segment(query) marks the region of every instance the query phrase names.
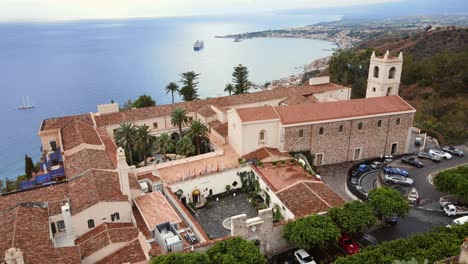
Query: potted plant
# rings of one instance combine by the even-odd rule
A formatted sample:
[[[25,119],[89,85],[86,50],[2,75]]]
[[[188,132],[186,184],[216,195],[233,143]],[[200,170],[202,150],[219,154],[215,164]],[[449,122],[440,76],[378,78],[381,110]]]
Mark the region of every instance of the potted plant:
[[[272,164],[274,166],[278,165],[277,164],[277,161],[273,161]]]

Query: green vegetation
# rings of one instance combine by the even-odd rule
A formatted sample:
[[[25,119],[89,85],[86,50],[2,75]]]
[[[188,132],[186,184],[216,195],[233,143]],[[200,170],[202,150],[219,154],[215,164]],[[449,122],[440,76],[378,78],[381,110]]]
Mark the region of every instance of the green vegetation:
[[[173,110],[171,114],[171,123],[173,126],[177,126],[179,129],[179,134],[181,138],[183,135],[182,126],[183,126],[189,123],[189,118],[187,115],[186,110],[179,108],[177,108]]]
[[[171,82],[165,87],[166,93],[167,95],[170,91],[172,98],[172,104],[174,104],[174,94],[175,92],[179,92],[179,88],[176,83],[172,82]]]
[[[382,187],[380,188],[374,189],[369,192],[369,201],[368,203],[373,210],[378,214],[382,216],[382,220],[385,217],[391,217],[395,215],[399,217],[404,217],[409,213],[410,209],[408,202],[405,199],[399,192],[393,189],[386,187]]]
[[[209,263],[209,259],[207,255],[204,253],[191,252],[189,253],[172,253],[161,255],[159,255],[151,260],[151,264],[190,264]]]
[[[251,83],[248,79],[248,68],[240,64],[238,66],[234,67],[234,71],[232,75],[233,79],[232,78],[234,85],[234,94],[239,94],[248,93],[249,90],[251,86]]]
[[[135,135],[136,129],[134,124],[132,123],[123,123],[115,130],[114,135],[114,137],[117,145],[120,147],[124,148],[126,152],[127,160],[131,166],[132,164],[133,166],[133,147],[135,140]]]
[[[229,96],[231,96],[234,91],[234,86],[231,84],[226,84],[224,91],[229,93]]]
[[[32,177],[33,173],[36,173],[37,171],[35,166],[33,162],[31,157],[25,154],[25,174],[28,179]]]
[[[455,196],[464,201],[462,202],[468,203],[468,166],[461,166],[459,167],[443,171],[437,174],[437,175],[434,179],[434,184],[437,189],[441,192],[448,193]]]
[[[174,146],[174,142],[170,136],[166,133],[162,133],[159,137],[156,138],[156,147],[166,160],[167,156],[167,153],[173,150],[175,145]]]
[[[146,166],[147,162],[147,156],[151,153],[154,141],[155,141],[155,137],[150,135],[150,131],[148,126],[144,124],[140,126],[136,126],[135,132],[134,147],[135,151],[137,151],[138,156],[138,160],[144,162],[144,166]]]
[[[152,106],[156,106],[156,104],[155,100],[152,99],[151,96],[145,94],[141,96],[137,99],[137,100],[133,102],[133,107],[138,108],[148,107]]]
[[[241,239],[242,238],[234,237],[216,243],[214,246],[207,250],[206,254],[209,258],[210,261],[204,263],[215,263],[232,264],[236,263],[241,264],[266,264],[267,262],[266,258],[260,253],[259,249],[255,246],[254,242]]]
[[[197,155],[201,154],[202,152],[201,147],[202,143],[209,143],[209,139],[207,135],[208,131],[208,127],[205,124],[198,120],[194,120],[191,124],[190,128],[187,134],[195,143],[196,147],[196,151]],[[205,150],[206,152],[206,147]]]
[[[189,156],[193,155],[194,154],[196,150],[191,139],[185,136],[186,137],[182,137],[176,144],[176,153],[180,155]]]
[[[198,84],[197,80],[200,74],[196,73],[193,71],[188,71],[190,72],[185,72],[181,74],[181,79],[180,81],[183,85],[181,89],[180,88],[179,93],[184,101],[192,101],[198,99],[198,87],[197,89]]]
[[[338,208],[334,207],[329,210],[328,214],[341,230],[348,234],[361,234],[365,229],[374,225],[376,221],[375,215],[371,208],[366,204],[359,201],[353,201],[345,204],[342,208]]]
[[[468,224],[461,226],[454,226],[450,228],[442,227],[438,227],[426,233],[415,235],[405,239],[400,239],[381,243],[381,244],[364,248],[360,253],[350,256],[340,258],[333,263],[338,264],[354,264],[369,263],[390,264],[397,263],[394,261],[409,261],[414,258],[418,263],[425,263],[426,258],[429,264],[433,262],[460,254],[460,246],[465,238],[468,234]]]
[[[318,246],[323,248],[337,241],[340,235],[340,231],[330,217],[316,214],[315,214],[289,222],[284,226],[283,233],[284,238],[294,243],[298,247],[308,249]]]

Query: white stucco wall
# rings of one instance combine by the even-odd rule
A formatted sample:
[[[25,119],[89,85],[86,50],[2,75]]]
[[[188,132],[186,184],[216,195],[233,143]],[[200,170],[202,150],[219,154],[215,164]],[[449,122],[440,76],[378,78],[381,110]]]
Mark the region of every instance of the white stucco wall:
[[[243,135],[242,124],[240,119],[236,111],[233,110],[229,110],[231,111],[228,111],[228,139],[229,143],[240,156],[243,150],[242,141]]]
[[[340,89],[319,93],[314,94],[314,98],[315,96],[317,98],[319,102],[323,102],[341,100],[349,100],[351,97],[351,88],[342,88],[344,89]]]
[[[267,120],[253,123],[244,123],[242,126],[242,135],[244,135],[241,140],[242,144],[242,147],[240,155],[246,154],[256,150],[262,147],[267,147],[278,148],[279,144],[279,128],[280,120]],[[264,143],[260,143],[259,136],[262,130],[266,131]]]
[[[96,227],[105,222],[111,222],[111,214],[118,212],[120,217],[120,220],[114,222],[132,222],[132,215],[130,203],[127,201],[123,201],[121,202],[101,202],[94,205],[79,213],[72,216],[72,221],[73,231],[76,238],[91,230],[88,226],[87,220],[93,219]],[[73,206],[73,200],[72,203]]]

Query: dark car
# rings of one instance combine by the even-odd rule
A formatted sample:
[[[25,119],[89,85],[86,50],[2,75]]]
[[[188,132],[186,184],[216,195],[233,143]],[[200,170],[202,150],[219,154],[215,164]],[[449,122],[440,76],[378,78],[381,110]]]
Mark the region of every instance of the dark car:
[[[457,156],[462,157],[464,156],[464,152],[461,150],[457,148],[450,146],[443,146],[445,147],[440,148],[444,151]]]
[[[425,152],[419,152],[417,155],[418,158],[425,159],[429,159],[435,162],[439,162],[443,159],[439,156],[429,154],[431,153]]]
[[[401,160],[401,162],[407,164],[420,168],[424,166],[424,164],[418,159],[414,157],[403,157]]]
[[[360,166],[359,164],[358,171],[362,173],[366,173],[372,170],[370,168],[368,165],[362,164]]]
[[[383,172],[384,170],[384,173],[389,174],[402,175],[400,176],[408,177],[409,175],[408,171],[399,168],[391,167],[384,167]]]

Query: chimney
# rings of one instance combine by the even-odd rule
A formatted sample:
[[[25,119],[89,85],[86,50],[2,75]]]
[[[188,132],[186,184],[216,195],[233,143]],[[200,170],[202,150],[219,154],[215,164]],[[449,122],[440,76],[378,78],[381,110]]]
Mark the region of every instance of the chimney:
[[[5,252],[5,256],[4,260],[6,264],[24,264],[24,260],[22,251],[18,248],[12,247]]]
[[[120,187],[122,194],[128,196],[129,200],[131,200],[130,186],[129,183],[129,172],[135,167],[132,167],[128,166],[124,149],[120,146],[117,150],[117,158],[118,168]]]
[[[66,204],[61,207],[62,214],[64,221],[66,233],[66,235],[69,241],[74,241],[74,234],[72,225],[71,216],[70,205],[68,201]]]

